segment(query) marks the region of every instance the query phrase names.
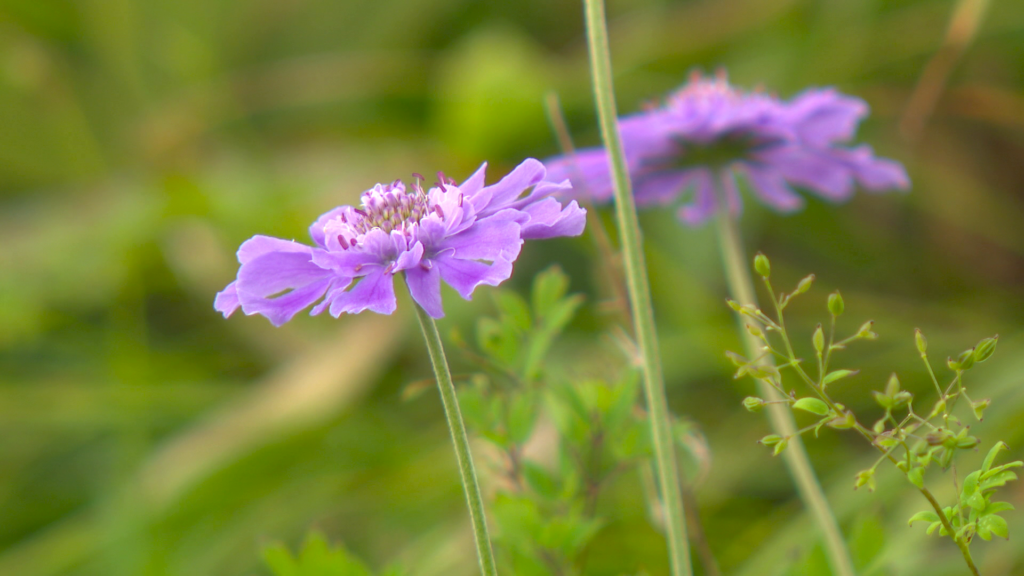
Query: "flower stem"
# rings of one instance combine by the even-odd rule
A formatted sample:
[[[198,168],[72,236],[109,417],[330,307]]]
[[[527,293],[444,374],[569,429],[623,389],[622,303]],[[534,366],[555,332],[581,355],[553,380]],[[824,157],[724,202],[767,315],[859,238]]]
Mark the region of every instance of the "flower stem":
[[[770,403],[766,408],[773,431],[778,435],[789,439],[789,444],[782,456],[794,479],[801,497],[821,530],[830,566],[835,576],[855,576],[855,571],[838,524],[812,468],[788,406],[782,403],[775,403],[782,398],[778,392],[762,380],[758,380],[759,393]],[[720,197],[717,221],[721,252],[732,297],[741,305],[756,304],[756,296],[736,223],[729,213],[725,199]],[[740,331],[750,358],[761,356],[761,343],[743,327],[742,316],[740,322]],[[761,363],[771,362],[770,356],[765,356]]]
[[[485,576],[496,576],[497,571],[488,531],[483,503],[466,431],[440,337],[434,320],[420,307],[416,305],[417,316],[424,336],[441,396],[457,457],[462,483],[468,503],[481,572]]]
[[[674,576],[690,576],[692,571],[683,506],[657,339],[647,271],[643,256],[638,219],[617,124],[606,20],[603,0],[584,0],[589,53],[593,84],[603,142],[608,153],[615,199],[615,206],[624,260],[627,288],[644,376],[644,389],[650,418],[658,478],[664,504],[671,572]]]

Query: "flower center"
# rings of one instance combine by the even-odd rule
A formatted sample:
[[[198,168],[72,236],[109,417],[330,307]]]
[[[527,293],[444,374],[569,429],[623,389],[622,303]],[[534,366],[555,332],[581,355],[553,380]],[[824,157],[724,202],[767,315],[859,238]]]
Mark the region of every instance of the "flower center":
[[[407,191],[403,183],[398,180],[387,185],[377,184],[361,196],[362,210],[357,211],[364,217],[355,224],[356,231],[362,235],[375,227],[389,233],[394,230],[403,228],[419,222],[431,210],[427,195],[417,182],[412,192]]]

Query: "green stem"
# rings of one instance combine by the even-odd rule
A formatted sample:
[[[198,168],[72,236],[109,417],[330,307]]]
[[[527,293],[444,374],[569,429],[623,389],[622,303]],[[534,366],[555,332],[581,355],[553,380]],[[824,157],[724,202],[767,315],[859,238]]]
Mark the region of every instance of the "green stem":
[[[836,576],[855,576],[855,571],[838,524],[812,468],[790,411],[786,405],[773,403],[765,407],[774,432],[780,436],[790,438],[789,444],[782,456],[794,479],[800,496],[812,514],[822,534],[830,566]],[[725,198],[719,198],[718,225],[721,252],[732,297],[741,305],[751,304],[756,306],[756,296],[736,223],[729,213]],[[740,330],[750,359],[761,355],[761,342],[742,327],[742,316]],[[758,380],[759,393],[770,403],[782,399],[778,392],[762,381]],[[766,356],[761,362],[771,362],[770,357]]]
[[[438,330],[434,321],[422,308],[416,305],[417,316],[420,323],[439,388],[458,462],[462,482],[468,503],[481,572],[485,576],[496,576],[497,571],[488,532],[483,502],[473,462],[467,434],[460,411],[456,394]]]
[[[643,366],[644,387],[651,425],[658,478],[664,504],[671,572],[675,576],[690,576],[692,571],[683,506],[655,326],[648,276],[643,254],[638,220],[617,123],[606,20],[603,0],[584,0],[589,53],[593,84],[603,142],[608,153],[615,197],[615,207],[622,247],[627,288],[638,346]]]

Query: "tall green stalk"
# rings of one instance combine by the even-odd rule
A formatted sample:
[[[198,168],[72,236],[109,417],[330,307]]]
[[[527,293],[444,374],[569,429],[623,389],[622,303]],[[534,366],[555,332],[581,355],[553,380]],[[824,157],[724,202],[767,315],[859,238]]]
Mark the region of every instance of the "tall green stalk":
[[[421,307],[415,305],[417,315],[425,340],[441,396],[457,457],[462,482],[468,504],[481,571],[484,576],[497,576],[497,571],[488,531],[484,507],[467,435],[440,337],[434,321]]]
[[[602,138],[609,155],[615,201],[617,221],[621,239],[628,295],[633,314],[634,326],[643,369],[644,387],[651,425],[658,477],[664,506],[672,575],[689,576],[692,572],[674,445],[670,423],[646,266],[644,261],[638,220],[617,123],[605,13],[603,0],[584,0],[591,70]]]
[[[758,379],[758,394],[767,401],[766,409],[773,431],[778,435],[790,440],[782,455],[805,505],[811,512],[822,534],[829,563],[835,576],[856,576],[850,555],[837,522],[811,465],[789,408],[776,390]],[[749,264],[744,251],[736,223],[728,211],[726,199],[719,196],[717,222],[721,253],[732,298],[741,305],[757,305],[756,296],[749,270]],[[749,359],[755,359],[763,354],[759,340],[746,330],[741,319],[739,327]],[[763,363],[773,362],[769,356],[764,356]]]

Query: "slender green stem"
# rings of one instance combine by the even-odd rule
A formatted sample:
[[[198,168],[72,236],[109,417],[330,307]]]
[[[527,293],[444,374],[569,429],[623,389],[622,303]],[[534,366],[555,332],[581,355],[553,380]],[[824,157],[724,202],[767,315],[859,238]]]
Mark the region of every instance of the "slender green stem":
[[[496,576],[497,571],[488,531],[483,502],[469,444],[468,438],[459,407],[455,390],[438,331],[433,319],[421,307],[415,306],[437,381],[456,453],[462,482],[468,503],[481,572],[485,576]]]
[[[684,512],[654,320],[648,276],[643,254],[638,220],[617,123],[606,20],[603,0],[584,0],[589,51],[594,90],[603,141],[608,152],[614,192],[616,213],[624,260],[627,288],[644,375],[644,387],[651,425],[659,483],[664,503],[671,571],[675,576],[690,576],[692,571]]]
[[[766,407],[770,422],[776,434],[790,439],[788,446],[782,455],[794,479],[801,497],[815,519],[822,534],[830,566],[836,576],[855,576],[855,571],[838,524],[812,468],[790,411],[787,407],[781,404],[771,404]],[[724,198],[719,199],[718,227],[721,252],[732,297],[741,305],[751,304],[756,306],[756,296],[736,224],[728,212]],[[747,332],[741,324],[740,329],[750,358],[761,356],[761,345],[759,340]],[[759,393],[771,402],[781,399],[779,393],[770,386],[758,380]],[[771,362],[770,357],[764,356],[763,363]]]

